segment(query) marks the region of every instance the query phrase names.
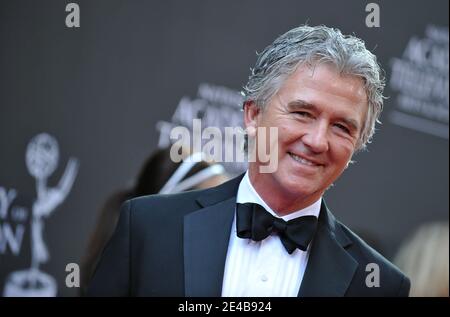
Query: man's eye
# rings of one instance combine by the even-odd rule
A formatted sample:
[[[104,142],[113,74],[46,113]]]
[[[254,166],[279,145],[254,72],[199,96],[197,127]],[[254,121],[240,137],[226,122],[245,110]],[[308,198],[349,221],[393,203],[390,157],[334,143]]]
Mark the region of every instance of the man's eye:
[[[302,111],[296,111],[298,112],[294,112],[294,113],[299,115],[303,117],[311,118],[312,116],[310,113]]]
[[[349,134],[350,134],[350,130],[345,126],[341,124],[336,124],[334,125],[343,131]]]

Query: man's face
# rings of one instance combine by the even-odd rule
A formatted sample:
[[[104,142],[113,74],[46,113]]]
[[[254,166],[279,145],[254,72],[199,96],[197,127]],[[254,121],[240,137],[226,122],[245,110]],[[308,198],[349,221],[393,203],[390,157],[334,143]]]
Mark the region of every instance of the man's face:
[[[342,76],[330,65],[322,64],[315,67],[301,66],[290,76],[284,82],[278,92],[269,101],[264,110],[259,110],[254,103],[247,104],[245,108],[245,123],[247,127],[278,127],[278,169],[273,173],[260,173],[259,168],[262,164],[258,160],[254,163],[250,163],[250,178],[257,191],[266,199],[271,196],[278,195],[284,200],[289,199],[305,207],[317,200],[324,192],[340,175],[346,167],[354,152],[362,127],[368,107],[366,95],[363,84],[362,79],[352,76]]]

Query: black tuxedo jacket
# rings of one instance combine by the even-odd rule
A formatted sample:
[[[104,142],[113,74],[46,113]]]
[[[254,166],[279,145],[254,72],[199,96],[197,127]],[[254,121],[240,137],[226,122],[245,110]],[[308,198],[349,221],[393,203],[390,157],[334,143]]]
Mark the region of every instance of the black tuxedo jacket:
[[[119,222],[115,232],[105,249],[87,291],[87,296],[221,296],[222,283],[231,227],[235,211],[236,195],[241,176],[214,188],[180,193],[181,194],[147,196],[129,200],[123,205]],[[303,296],[408,296],[410,285],[409,279],[402,274],[399,270],[347,228],[335,219],[323,202],[320,213],[318,229],[313,241],[306,270],[298,295]],[[372,270],[365,272],[368,263],[377,263],[379,270],[379,287],[367,287],[366,279],[373,281],[371,276]]]

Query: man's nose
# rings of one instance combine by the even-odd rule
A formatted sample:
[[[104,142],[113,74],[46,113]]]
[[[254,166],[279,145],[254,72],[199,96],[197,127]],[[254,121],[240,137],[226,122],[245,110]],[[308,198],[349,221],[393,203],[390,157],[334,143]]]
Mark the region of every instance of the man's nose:
[[[303,143],[312,151],[315,153],[320,153],[328,151],[329,146],[327,133],[328,131],[328,124],[325,122],[317,121],[309,127],[307,131],[304,135],[302,139]]]

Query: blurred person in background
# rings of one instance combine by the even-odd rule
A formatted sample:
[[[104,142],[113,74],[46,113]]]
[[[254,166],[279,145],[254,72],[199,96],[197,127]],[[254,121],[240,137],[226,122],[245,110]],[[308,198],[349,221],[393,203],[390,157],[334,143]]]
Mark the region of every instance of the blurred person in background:
[[[449,224],[448,223],[433,223],[425,224],[418,228],[412,236],[403,243],[396,256],[394,262],[411,280],[411,286],[410,297],[449,297]]]
[[[177,193],[183,191],[195,189],[203,189],[216,186],[230,179],[221,165],[209,163],[203,160],[200,153],[189,155],[185,152],[183,161],[175,164],[170,158],[170,148],[163,148],[155,151],[146,161],[142,167],[134,186],[131,188],[119,191],[113,194],[108,198],[98,214],[98,218],[94,229],[88,241],[88,246],[85,254],[82,260],[81,271],[81,295],[84,295],[87,283],[91,277],[97,264],[103,250],[113,233],[120,215],[120,206],[127,200],[137,197],[161,193],[162,194]]]

